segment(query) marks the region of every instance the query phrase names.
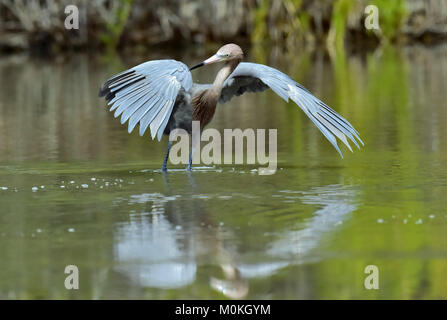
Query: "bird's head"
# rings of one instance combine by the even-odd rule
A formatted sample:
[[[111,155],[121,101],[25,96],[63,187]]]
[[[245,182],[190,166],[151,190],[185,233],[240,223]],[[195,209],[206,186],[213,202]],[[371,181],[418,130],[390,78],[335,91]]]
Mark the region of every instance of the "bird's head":
[[[190,68],[190,70],[191,70],[207,65],[219,62],[224,62],[238,60],[238,61],[242,60],[243,56],[243,51],[238,45],[230,43],[232,44],[227,44],[221,47],[214,55],[200,63]]]

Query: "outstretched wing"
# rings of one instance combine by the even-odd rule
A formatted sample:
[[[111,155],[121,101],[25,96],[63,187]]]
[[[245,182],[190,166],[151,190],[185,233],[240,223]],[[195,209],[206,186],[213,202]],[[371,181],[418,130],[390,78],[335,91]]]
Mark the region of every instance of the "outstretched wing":
[[[176,60],[153,60],[141,64],[114,76],[105,82],[101,87],[99,91],[99,97],[105,96],[108,105],[111,106],[110,111],[115,111],[114,116],[117,117],[121,115],[121,125],[129,119],[128,130],[130,134],[138,122],[140,127],[139,132],[142,136],[149,125],[152,139],[156,136],[160,140],[167,124],[174,106],[178,93],[182,88],[188,92],[192,86],[192,79],[190,71],[186,65]]]
[[[348,138],[360,149],[356,139],[363,145],[364,144],[355,128],[344,118],[320,100],[313,95],[305,88],[285,74],[273,68],[261,64],[251,63],[240,63],[234,71],[225,82],[222,91],[219,102],[224,102],[229,101],[234,95],[239,96],[246,92],[256,92],[263,91],[270,88],[283,99],[287,102],[291,99],[296,103],[313,122],[336,149],[343,159],[342,154],[337,143],[337,137],[352,151]]]

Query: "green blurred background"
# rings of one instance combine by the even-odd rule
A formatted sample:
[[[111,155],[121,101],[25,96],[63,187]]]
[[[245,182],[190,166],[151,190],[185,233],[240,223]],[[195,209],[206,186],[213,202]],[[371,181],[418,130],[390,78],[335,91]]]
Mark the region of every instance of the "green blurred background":
[[[0,0],[0,50],[7,51],[31,50],[56,52],[60,50],[103,47],[113,48],[117,46],[122,49],[156,46],[166,43],[177,46],[181,44],[219,42],[241,40],[254,44],[267,43],[294,48],[300,43],[312,46],[321,44],[340,45],[344,40],[354,46],[374,45],[385,42],[415,42],[431,43],[446,39],[447,31],[447,3],[441,0],[315,0],[178,0],[114,0],[97,0],[93,1],[81,0]],[[379,7],[380,31],[366,31],[364,25],[365,9],[369,4]],[[76,5],[79,10],[79,30],[68,30],[63,26],[67,14],[63,11],[67,5]]]

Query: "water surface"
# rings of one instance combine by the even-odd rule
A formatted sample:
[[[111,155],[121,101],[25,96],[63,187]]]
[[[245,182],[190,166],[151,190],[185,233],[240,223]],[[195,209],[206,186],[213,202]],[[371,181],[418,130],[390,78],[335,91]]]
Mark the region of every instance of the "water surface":
[[[0,298],[103,299],[107,298],[164,299],[248,298],[259,299],[409,299],[447,299],[447,250],[447,144],[447,107],[447,47],[389,49],[350,55],[343,53],[329,55],[323,52],[294,54],[256,50],[248,54],[248,59],[277,67],[289,74],[353,123],[366,143],[364,150],[351,153],[344,147],[344,161],[294,103],[287,104],[272,92],[245,94],[218,108],[216,116],[209,126],[223,132],[224,128],[278,128],[278,171],[272,176],[259,176],[254,165],[226,165],[196,168],[190,175],[182,170],[172,170],[165,176],[159,170],[167,143],[166,137],[159,143],[135,132],[129,135],[97,97],[98,85],[109,76],[143,61],[168,55],[192,65],[207,56],[208,52],[188,53],[184,58],[177,52],[159,52],[140,57],[105,58],[80,55],[48,60],[17,56],[0,57]],[[76,291],[66,290],[64,269],[68,265],[79,266],[80,288]],[[376,265],[380,272],[380,290],[365,290],[366,265]],[[193,77],[200,82],[211,81],[216,69],[199,70]]]

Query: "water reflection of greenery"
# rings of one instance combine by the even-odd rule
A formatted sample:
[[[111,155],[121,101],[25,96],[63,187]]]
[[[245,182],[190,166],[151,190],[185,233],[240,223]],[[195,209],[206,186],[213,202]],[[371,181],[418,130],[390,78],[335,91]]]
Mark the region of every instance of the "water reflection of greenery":
[[[292,103],[287,104],[272,93],[244,96],[221,109],[212,124],[219,128],[252,126],[280,128],[280,164],[289,174],[264,179],[262,185],[257,178],[239,178],[236,183],[229,176],[219,183],[260,195],[261,199],[239,199],[223,210],[216,204],[203,204],[217,223],[228,210],[239,213],[227,216],[224,224],[237,230],[234,241],[242,252],[261,251],[295,220],[311,218],[314,208],[299,203],[287,204],[271,202],[266,195],[292,183],[303,189],[327,184],[340,183],[362,185],[362,190],[356,197],[361,204],[351,220],[331,236],[330,252],[335,256],[311,265],[315,297],[334,298],[438,298],[447,296],[446,283],[442,280],[447,269],[443,246],[445,237],[445,196],[446,128],[438,123],[446,118],[442,80],[445,64],[436,51],[421,52],[421,56],[409,56],[404,50],[385,46],[375,53],[351,55],[336,50],[332,53],[302,51],[296,54],[266,47],[248,54],[247,59],[276,66],[303,84],[356,125],[366,143],[365,149],[341,161],[321,135]],[[114,212],[125,222],[129,213],[123,203],[122,211],[113,206],[114,199],[128,197],[130,191],[96,192],[55,192],[41,193],[38,197],[29,191],[31,186],[38,183],[57,188],[60,181],[88,179],[93,175],[109,179],[120,177],[129,178],[128,171],[158,167],[164,146],[127,133],[102,107],[96,99],[97,84],[108,75],[118,72],[130,63],[119,60],[105,71],[98,61],[87,63],[87,57],[79,57],[66,63],[29,62],[3,65],[2,87],[4,96],[0,129],[4,138],[0,142],[3,164],[20,163],[19,167],[2,167],[2,180],[30,192],[2,199],[3,224],[15,235],[3,242],[5,255],[5,277],[20,269],[29,273],[21,279],[24,289],[23,296],[41,297],[48,293],[39,290],[62,265],[71,263],[70,258],[74,255],[91,262],[90,267],[107,270],[111,257],[109,246],[117,217],[108,213]],[[286,267],[265,283],[259,278],[250,283],[252,292],[267,290],[270,284],[281,285],[292,295],[296,285],[292,267]],[[363,286],[364,268],[368,263],[381,267],[381,291],[366,291]],[[47,230],[62,229],[74,222],[86,233],[68,234],[58,230],[35,247],[29,235],[38,227]],[[208,283],[202,283],[199,288],[192,286],[182,292],[200,297],[209,293]],[[85,284],[99,295],[104,288],[96,277]],[[177,297],[178,291],[146,292],[147,296]],[[83,236],[103,234],[93,248]],[[202,179],[203,190],[213,190],[215,179]],[[73,235],[76,243],[71,252],[62,253],[64,245],[72,241]],[[256,237],[245,229],[248,223],[264,237]],[[52,296],[65,296],[66,290],[55,288]],[[69,210],[82,212],[82,215],[62,215]],[[11,290],[18,284],[2,278]],[[21,259],[29,259],[27,267],[23,267]],[[440,61],[436,65],[423,62],[431,60]],[[90,297],[91,292],[83,292],[84,297]],[[239,110],[235,116],[230,110]]]

